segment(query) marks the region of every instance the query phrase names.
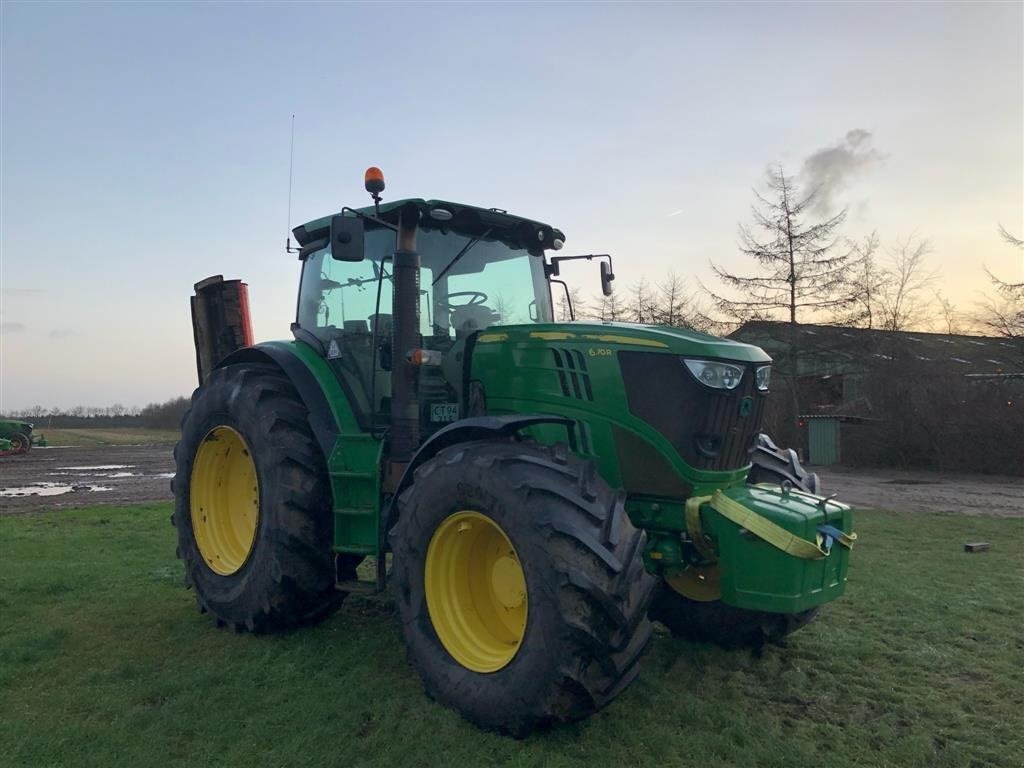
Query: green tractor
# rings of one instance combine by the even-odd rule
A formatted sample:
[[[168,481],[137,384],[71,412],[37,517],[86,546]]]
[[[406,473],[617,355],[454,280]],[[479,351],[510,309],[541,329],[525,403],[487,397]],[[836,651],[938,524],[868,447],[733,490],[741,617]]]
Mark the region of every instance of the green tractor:
[[[0,424],[0,455],[18,455],[28,453],[33,445],[46,446],[45,436],[39,435],[33,435],[34,424],[28,422],[10,419],[1,419]]]
[[[178,551],[201,610],[235,631],[272,632],[322,620],[351,592],[391,589],[406,649],[430,696],[483,727],[522,737],[538,726],[585,717],[608,703],[635,678],[656,619],[678,636],[737,645],[771,642],[806,623],[821,605],[843,594],[853,536],[849,507],[817,495],[817,479],[760,433],[772,361],[761,349],[683,329],[601,322],[553,322],[552,288],[566,259],[598,260],[605,294],[614,277],[609,255],[560,256],[565,237],[559,229],[497,210],[423,198],[380,204],[383,176],[371,168],[365,181],[375,205],[319,218],[294,229],[302,271],[292,340],[251,344],[244,284],[213,278],[198,284],[193,311],[201,384],[183,421],[174,484]]]

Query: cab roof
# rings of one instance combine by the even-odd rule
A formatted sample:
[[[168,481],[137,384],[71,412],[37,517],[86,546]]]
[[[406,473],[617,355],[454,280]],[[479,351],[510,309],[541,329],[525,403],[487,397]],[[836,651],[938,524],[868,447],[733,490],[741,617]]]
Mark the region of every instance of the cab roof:
[[[420,226],[424,228],[451,230],[474,237],[484,237],[503,241],[511,246],[536,251],[553,248],[555,239],[564,242],[565,236],[562,231],[544,223],[509,214],[503,210],[495,208],[484,208],[442,200],[410,198],[380,204],[378,218],[391,224],[397,224],[401,208],[413,204],[421,211]],[[335,213],[308,222],[295,228],[293,234],[300,245],[304,246],[317,239],[329,236],[330,220]],[[374,216],[375,212],[372,206],[355,209],[365,215]],[[354,216],[346,210],[345,215]]]

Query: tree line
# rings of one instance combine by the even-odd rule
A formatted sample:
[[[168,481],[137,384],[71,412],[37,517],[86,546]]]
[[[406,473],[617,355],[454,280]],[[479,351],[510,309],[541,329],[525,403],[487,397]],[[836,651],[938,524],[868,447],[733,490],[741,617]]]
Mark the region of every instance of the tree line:
[[[176,397],[160,403],[151,403],[143,407],[122,405],[118,403],[108,406],[87,406],[79,405],[69,408],[34,406],[25,410],[6,414],[6,418],[20,418],[34,423],[37,428],[47,427],[54,428],[98,427],[116,428],[125,427],[137,427],[157,429],[178,429],[182,418],[190,403],[189,397]]]

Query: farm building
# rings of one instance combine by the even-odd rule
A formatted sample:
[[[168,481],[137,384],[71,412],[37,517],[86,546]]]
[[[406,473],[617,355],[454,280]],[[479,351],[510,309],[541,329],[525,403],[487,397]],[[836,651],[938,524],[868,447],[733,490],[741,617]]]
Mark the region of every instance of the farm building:
[[[730,338],[762,346],[776,360],[776,378],[772,389],[784,395],[789,385],[784,373],[790,369],[789,354],[795,347],[801,452],[812,464],[852,463],[959,468],[978,468],[1024,474],[1024,377],[1024,340],[937,333],[899,332],[820,325],[797,325],[792,336],[789,323],[754,320],[743,325]],[[963,456],[967,450],[988,454],[988,458]]]

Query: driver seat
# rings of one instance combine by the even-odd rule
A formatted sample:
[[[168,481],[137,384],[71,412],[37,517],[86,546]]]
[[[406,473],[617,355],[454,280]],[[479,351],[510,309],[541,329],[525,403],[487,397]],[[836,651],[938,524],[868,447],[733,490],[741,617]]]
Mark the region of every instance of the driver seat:
[[[462,339],[474,332],[500,322],[501,315],[483,304],[457,306],[450,311],[450,323],[455,332],[456,339]]]

